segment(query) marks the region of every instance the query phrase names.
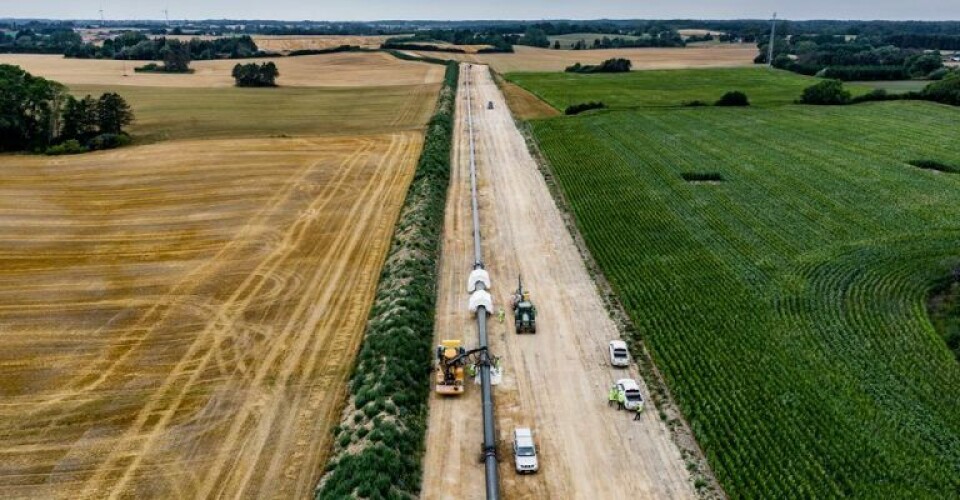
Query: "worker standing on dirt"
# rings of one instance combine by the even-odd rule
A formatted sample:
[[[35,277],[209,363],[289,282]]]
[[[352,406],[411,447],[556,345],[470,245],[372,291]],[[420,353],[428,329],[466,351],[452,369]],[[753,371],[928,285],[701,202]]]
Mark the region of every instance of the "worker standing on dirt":
[[[634,420],[633,418],[634,421],[641,420],[644,406],[642,405],[644,404],[638,404],[635,415]]]
[[[502,306],[499,308],[498,315],[498,319],[501,324],[504,322],[505,316],[505,311]]]
[[[617,396],[618,410],[624,410],[625,408],[625,404],[626,400],[625,395],[623,392],[617,391]]]
[[[618,392],[616,387],[614,384],[609,391],[608,396],[608,407],[612,406],[618,402]]]

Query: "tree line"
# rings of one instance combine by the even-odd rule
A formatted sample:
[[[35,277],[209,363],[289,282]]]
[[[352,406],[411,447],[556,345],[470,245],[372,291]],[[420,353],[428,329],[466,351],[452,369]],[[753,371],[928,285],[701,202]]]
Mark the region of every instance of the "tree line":
[[[85,58],[152,61],[163,59],[165,52],[181,48],[188,52],[190,60],[234,59],[264,56],[250,36],[227,37],[208,40],[196,38],[183,42],[177,39],[169,39],[164,37],[150,38],[138,31],[128,31],[112,39],[105,40],[101,46],[88,43],[69,46],[63,53],[67,58]]]
[[[51,154],[78,153],[96,149],[108,149],[127,144],[129,139],[123,128],[135,120],[131,108],[121,96],[115,93],[106,93],[97,98],[90,96],[78,99],[69,94],[66,87],[60,83],[34,76],[17,66],[0,65],[0,152],[23,151],[46,152]]]
[[[910,100],[925,100],[955,106],[960,106],[960,70],[954,70],[948,72],[943,79],[929,84],[922,90],[895,94],[888,93],[882,89],[878,89],[866,94],[854,97],[843,85],[840,80],[828,79],[806,88],[798,101],[799,104],[823,105],[844,105],[875,101]]]
[[[62,54],[69,48],[83,43],[82,37],[71,28],[65,28],[61,26],[53,26],[49,27],[38,27],[34,29],[28,28],[9,33],[0,31],[0,53],[25,53],[48,54]]]
[[[937,52],[930,53],[917,49],[907,49],[885,44],[874,39],[850,39],[829,35],[799,35],[774,39],[773,67],[807,75],[816,75],[843,80],[896,80],[937,77],[933,74],[944,67],[942,56]],[[766,64],[769,52],[769,41],[760,41],[758,47],[760,52],[754,62]]]
[[[496,30],[488,31],[477,31],[469,29],[433,29],[419,32],[411,36],[399,37],[388,39],[381,47],[385,49],[410,49],[412,44],[421,46],[420,50],[446,51],[455,52],[446,48],[439,49],[435,47],[423,44],[433,42],[443,42],[453,45],[485,45],[490,47],[480,50],[479,53],[511,53],[520,36],[515,34],[501,33]]]
[[[573,65],[566,68],[564,72],[575,73],[614,73],[629,72],[633,66],[630,60],[622,58],[614,58],[604,61],[598,65],[582,65],[578,62]]]

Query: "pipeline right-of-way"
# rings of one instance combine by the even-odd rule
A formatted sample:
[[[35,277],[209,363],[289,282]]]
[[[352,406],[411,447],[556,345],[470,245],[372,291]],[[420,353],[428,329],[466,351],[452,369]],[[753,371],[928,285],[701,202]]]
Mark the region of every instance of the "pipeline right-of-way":
[[[483,458],[485,466],[486,490],[486,500],[499,500],[499,482],[496,449],[496,436],[491,377],[492,364],[489,349],[486,324],[488,315],[493,313],[492,297],[489,292],[490,284],[489,274],[485,271],[482,257],[478,195],[472,96],[472,66],[467,64],[467,75],[465,79],[467,98],[467,114],[469,141],[469,159],[472,199],[472,207],[475,263],[469,278],[468,287],[470,294],[469,309],[476,314],[479,337],[479,371],[481,383],[483,431]]]

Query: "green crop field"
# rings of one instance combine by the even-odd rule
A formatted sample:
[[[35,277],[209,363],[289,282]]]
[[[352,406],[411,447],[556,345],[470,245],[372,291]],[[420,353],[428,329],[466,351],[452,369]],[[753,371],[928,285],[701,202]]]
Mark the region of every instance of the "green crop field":
[[[930,287],[960,266],[960,176],[915,168],[906,163],[923,158],[960,166],[960,109],[920,102],[891,102],[842,107],[808,107],[782,104],[799,93],[801,79],[762,70],[742,70],[743,85],[734,70],[623,75],[620,88],[613,77],[567,79],[566,75],[516,75],[511,78],[561,108],[571,100],[599,99],[622,107],[633,101],[649,107],[533,121],[534,132],[593,254],[632,317],[727,493],[733,498],[954,498],[960,491],[960,365],[932,325],[925,308]],[[758,108],[656,108],[686,99],[717,96],[730,87],[740,88],[766,105]],[[720,174],[722,182],[691,183],[682,174]],[[656,83],[664,91],[649,95],[637,82]],[[715,85],[687,86],[692,81],[704,81],[716,74]]]
[[[804,88],[815,83],[816,79],[778,70],[763,68],[712,69],[637,71],[626,74],[525,73],[514,73],[507,76],[509,80],[524,87],[561,110],[571,105],[591,101],[603,101],[610,108],[680,107],[684,101],[700,100],[712,103],[727,91],[738,90],[746,92],[753,105],[766,106],[777,106],[791,103],[798,98]],[[869,87],[847,86],[855,94],[869,92]]]

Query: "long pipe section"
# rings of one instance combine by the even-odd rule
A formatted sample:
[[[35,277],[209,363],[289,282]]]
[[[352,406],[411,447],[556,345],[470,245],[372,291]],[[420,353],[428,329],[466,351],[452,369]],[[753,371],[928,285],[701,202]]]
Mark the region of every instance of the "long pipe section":
[[[496,452],[496,438],[491,377],[491,362],[488,350],[488,340],[486,324],[487,314],[494,311],[487,311],[485,306],[479,306],[476,313],[479,334],[480,354],[480,367],[483,427],[483,452],[485,465],[486,493],[487,500],[499,500],[499,482]],[[483,269],[478,201],[477,173],[475,155],[475,145],[472,108],[472,65],[468,71],[466,80],[467,86],[468,120],[471,190],[472,188],[472,208],[474,235],[474,251],[475,259],[474,270]],[[477,290],[485,290],[485,285],[480,283]]]

